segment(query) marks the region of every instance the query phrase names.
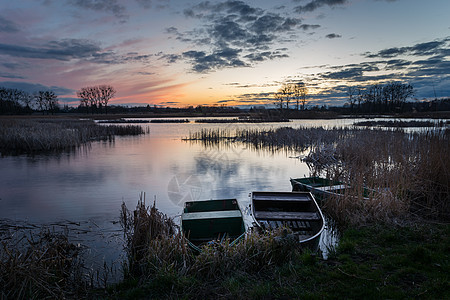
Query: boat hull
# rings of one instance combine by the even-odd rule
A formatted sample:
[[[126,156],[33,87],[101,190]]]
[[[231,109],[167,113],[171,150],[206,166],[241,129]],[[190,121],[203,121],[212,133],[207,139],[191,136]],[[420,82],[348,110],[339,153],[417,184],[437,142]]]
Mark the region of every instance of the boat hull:
[[[245,228],[243,216],[236,199],[226,199],[222,200],[191,201],[186,202],[181,218],[181,227],[184,234],[187,239],[190,246],[197,251],[201,251],[201,246],[205,244],[221,242],[227,240],[232,244],[236,243],[245,235]]]
[[[319,177],[306,177],[304,178],[290,179],[293,191],[304,191],[311,192],[320,203],[325,200],[330,198],[338,200],[344,197],[349,197],[354,199],[358,198],[358,196],[367,201],[371,197],[375,197],[378,193],[377,191],[364,187],[358,192],[360,193],[355,193],[350,186],[342,182]]]
[[[323,215],[316,201],[311,193],[307,192],[252,192],[252,215],[257,225],[264,230],[272,230],[277,228],[286,227],[290,228],[293,232],[294,236],[302,246],[310,248],[314,251],[318,250],[320,237],[325,227],[325,223]]]

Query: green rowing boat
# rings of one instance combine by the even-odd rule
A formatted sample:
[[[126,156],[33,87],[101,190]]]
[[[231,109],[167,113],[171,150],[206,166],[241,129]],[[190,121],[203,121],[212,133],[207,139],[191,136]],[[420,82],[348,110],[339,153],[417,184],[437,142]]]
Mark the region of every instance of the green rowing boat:
[[[243,216],[236,199],[225,199],[222,200],[189,201],[185,203],[184,209],[181,218],[181,227],[184,234],[188,241],[189,246],[196,251],[201,252],[201,246],[210,243],[220,243],[228,239],[231,244],[235,244],[245,235],[245,228]]]
[[[302,191],[311,192],[315,196],[318,201],[322,201],[328,198],[332,197],[336,199],[342,198],[346,195],[350,195],[351,186],[342,182],[325,178],[319,177],[307,177],[303,178],[290,179],[293,191]],[[376,191],[363,186],[361,196],[362,194],[363,199],[369,199],[369,197],[373,196]],[[351,197],[355,197],[354,195]]]

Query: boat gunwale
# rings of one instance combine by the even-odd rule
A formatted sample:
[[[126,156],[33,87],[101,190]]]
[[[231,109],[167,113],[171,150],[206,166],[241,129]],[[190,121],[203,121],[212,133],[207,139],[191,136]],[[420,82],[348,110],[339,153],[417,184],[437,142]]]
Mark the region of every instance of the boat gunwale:
[[[321,210],[319,206],[312,193],[310,192],[297,191],[287,192],[271,192],[255,191],[251,193],[251,202],[252,216],[259,228],[264,228],[256,218],[255,216],[255,212],[253,200],[254,200],[253,195],[255,193],[262,193],[285,194],[289,193],[294,194],[309,194],[309,195],[319,214],[322,225],[320,229],[317,232],[317,233],[305,239],[299,240],[299,244],[304,244],[317,238],[322,234],[325,229],[325,219]],[[294,235],[300,236],[300,234],[294,233]],[[277,200],[273,200],[271,201],[275,201]]]
[[[227,210],[205,210],[199,212],[218,212],[222,211],[226,212],[237,211],[239,212],[239,217],[229,218],[216,218],[219,219],[240,219],[242,223],[242,227],[243,229],[240,235],[233,239],[230,243],[230,245],[235,245],[244,237],[247,232],[243,213],[238,201],[236,198],[229,198],[227,199],[212,199],[206,200],[190,201],[186,201],[183,208],[183,212],[181,213],[180,222],[181,231],[185,237],[188,244],[191,248],[198,252],[202,252],[201,245],[197,246],[186,236],[183,228],[183,224],[184,218],[182,217],[186,214],[195,213],[200,213],[198,212],[185,212],[187,202],[188,203],[209,202],[231,201],[236,201],[236,208]],[[213,241],[216,239],[212,238],[212,239],[208,241]],[[217,219],[215,218],[209,218],[212,219]],[[186,220],[189,221],[191,220]]]

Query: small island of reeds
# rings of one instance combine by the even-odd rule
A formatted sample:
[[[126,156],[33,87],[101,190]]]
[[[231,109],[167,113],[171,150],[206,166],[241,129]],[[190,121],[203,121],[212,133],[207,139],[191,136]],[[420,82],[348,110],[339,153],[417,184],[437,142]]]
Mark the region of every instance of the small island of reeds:
[[[95,140],[112,140],[117,135],[136,135],[145,134],[146,132],[142,127],[134,125],[100,125],[91,120],[59,119],[51,119],[30,118],[26,119],[0,119],[0,151],[2,154],[31,153],[72,149]]]

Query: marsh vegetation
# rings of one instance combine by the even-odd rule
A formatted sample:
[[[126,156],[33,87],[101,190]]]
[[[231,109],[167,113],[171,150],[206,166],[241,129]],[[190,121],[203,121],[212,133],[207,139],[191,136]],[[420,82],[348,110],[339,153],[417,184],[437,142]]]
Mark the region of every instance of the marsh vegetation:
[[[190,134],[187,140],[200,142],[206,145],[219,147],[228,143],[240,143],[248,145],[256,150],[283,151],[303,155],[302,160],[309,164],[311,176],[321,176],[349,183],[354,187],[353,197],[346,197],[347,201],[329,201],[324,208],[335,220],[343,225],[368,223],[376,221],[388,221],[413,215],[447,221],[450,214],[450,205],[448,201],[450,194],[450,161],[445,158],[450,157],[449,129],[435,129],[424,131],[407,133],[401,130],[363,129],[346,127],[326,129],[321,127],[293,129],[287,127],[269,130],[249,129],[232,131],[223,129],[205,130]],[[375,190],[384,191],[369,201],[364,201],[361,192],[364,186]]]
[[[65,150],[76,148],[95,140],[113,140],[115,135],[136,135],[145,134],[146,132],[142,127],[134,125],[97,125],[93,120],[39,119],[0,119],[0,150],[2,154],[9,153],[26,153]]]

